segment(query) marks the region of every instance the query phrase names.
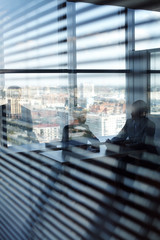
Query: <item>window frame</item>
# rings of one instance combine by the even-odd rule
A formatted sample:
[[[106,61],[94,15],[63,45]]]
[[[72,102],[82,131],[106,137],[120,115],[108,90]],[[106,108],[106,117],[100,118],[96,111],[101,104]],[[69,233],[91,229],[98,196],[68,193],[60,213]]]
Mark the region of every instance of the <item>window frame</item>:
[[[129,9],[125,9],[124,18],[125,16],[125,60],[126,64],[125,69],[77,69],[76,43],[76,17],[75,4],[77,3],[65,1],[60,1],[57,7],[57,11],[60,11],[62,7],[66,7],[67,29],[67,39],[66,39],[68,47],[68,68],[66,69],[61,68],[57,69],[7,69],[1,68],[0,71],[1,77],[4,74],[9,74],[14,73],[18,74],[25,73],[27,74],[32,73],[60,73],[64,73],[68,74],[68,84],[70,92],[69,101],[69,115],[71,115],[73,108],[77,106],[76,96],[77,82],[77,74],[80,73],[90,74],[91,73],[99,73],[97,74],[106,73],[112,73],[116,74],[123,73],[125,74],[126,84],[125,89],[126,87],[126,105],[133,103],[134,96],[133,92],[128,91],[128,89],[133,89],[134,86],[132,73],[133,61],[131,61],[130,51],[132,51],[135,49],[134,34],[134,10]],[[62,21],[59,17],[57,21]]]

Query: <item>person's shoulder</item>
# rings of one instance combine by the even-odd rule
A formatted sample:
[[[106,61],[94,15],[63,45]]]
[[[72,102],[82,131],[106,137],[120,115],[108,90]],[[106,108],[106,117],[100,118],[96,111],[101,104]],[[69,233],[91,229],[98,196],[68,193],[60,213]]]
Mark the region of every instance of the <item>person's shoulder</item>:
[[[65,125],[63,129],[63,130],[67,130],[69,127],[69,125]]]
[[[128,118],[127,120],[126,118],[126,122],[131,122],[132,120],[132,118]]]
[[[147,117],[145,117],[141,120],[141,122],[142,120],[141,125],[143,125],[144,128],[153,129],[157,128],[156,127],[155,123]]]
[[[81,124],[81,126],[87,129],[89,129],[89,126],[86,124]]]
[[[153,121],[148,118],[146,118],[147,124],[150,126],[155,127],[155,123]]]
[[[130,118],[126,119],[126,120],[125,124],[127,125],[131,124],[133,120]]]
[[[75,125],[73,124],[67,124],[69,125],[65,125],[63,129],[65,131],[66,130],[73,129]]]

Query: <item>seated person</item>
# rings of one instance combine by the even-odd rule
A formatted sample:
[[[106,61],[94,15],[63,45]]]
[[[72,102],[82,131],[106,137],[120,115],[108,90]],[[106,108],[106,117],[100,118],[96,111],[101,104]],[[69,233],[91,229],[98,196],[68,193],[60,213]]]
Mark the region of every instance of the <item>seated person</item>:
[[[147,105],[144,101],[140,100],[136,101],[132,104],[132,110],[131,114],[132,118],[128,119],[127,120],[124,126],[117,136],[113,137],[110,141],[109,139],[105,142],[109,143],[118,144],[116,145],[124,146],[129,149],[140,150],[145,150],[147,151],[156,153],[156,148],[154,147],[154,143],[155,125],[152,121],[147,118],[148,109]]]
[[[99,141],[90,130],[87,124],[85,124],[86,120],[86,112],[81,108],[77,108],[73,115],[74,119],[73,123],[64,127],[62,137],[62,145],[64,149],[68,149],[69,151],[70,147],[71,147],[75,146],[86,150],[90,150],[92,152],[99,152]],[[89,146],[88,142],[92,143]]]

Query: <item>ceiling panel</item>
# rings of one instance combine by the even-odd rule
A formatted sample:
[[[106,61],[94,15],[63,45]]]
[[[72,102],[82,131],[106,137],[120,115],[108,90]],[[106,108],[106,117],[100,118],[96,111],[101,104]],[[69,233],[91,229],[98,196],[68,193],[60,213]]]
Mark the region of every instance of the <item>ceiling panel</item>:
[[[158,0],[120,0],[122,1],[118,0],[78,0],[80,1],[72,0],[67,0],[70,2],[83,2],[92,3],[100,5],[112,5],[121,6],[133,9],[142,9],[156,11],[160,11],[160,1]]]

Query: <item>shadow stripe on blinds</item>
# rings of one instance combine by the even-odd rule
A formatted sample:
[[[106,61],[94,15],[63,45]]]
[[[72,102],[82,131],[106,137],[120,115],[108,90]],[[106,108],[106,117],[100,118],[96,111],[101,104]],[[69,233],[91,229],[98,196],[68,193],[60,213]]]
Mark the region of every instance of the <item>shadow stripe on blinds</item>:
[[[47,171],[46,174],[42,170],[38,171],[38,166],[34,168],[34,165],[28,169],[28,174],[26,170],[22,170],[18,165],[19,160],[14,156],[14,160],[11,159],[10,166],[16,166],[16,171],[12,168],[2,163],[2,172],[4,175],[4,181],[6,181],[7,173],[6,175],[6,170],[20,176],[20,179],[28,176],[28,180],[30,185],[30,191],[28,187],[28,199],[28,200],[35,202],[34,195],[36,198],[38,197],[36,206],[31,209],[34,211],[38,208],[40,208],[37,214],[43,206],[44,203],[44,213],[46,211],[49,216],[55,218],[53,210],[53,213],[45,209],[47,203],[51,209],[56,209],[57,203],[61,207],[65,207],[72,212],[72,217],[74,214],[78,214],[78,216],[70,219],[69,215],[58,208],[58,213],[71,221],[77,222],[78,226],[80,226],[88,232],[88,228],[80,222],[82,221],[77,219],[81,216],[85,217],[92,224],[96,224],[96,221],[91,218],[87,216],[87,211],[85,214],[72,206],[73,201],[81,205],[90,211],[90,213],[95,214],[95,215],[100,214],[99,216],[103,217],[100,212],[90,205],[91,202],[97,203],[101,204],[99,206],[114,212],[120,216],[122,215],[133,221],[133,222],[141,224],[142,227],[147,227],[146,223],[136,217],[135,220],[132,214],[127,213],[123,213],[124,209],[122,208],[120,209],[116,207],[116,203],[122,204],[129,206],[139,212],[152,217],[157,217],[159,220],[159,216],[158,212],[154,212],[153,209],[148,209],[137,203],[121,196],[121,192],[117,195],[113,194],[102,188],[100,183],[103,179],[103,182],[111,182],[115,182],[109,178],[109,181],[107,181],[107,177],[99,176],[100,174],[98,167],[96,170],[96,163],[106,169],[108,165],[108,168],[113,174],[115,168],[115,174],[117,171],[113,164],[109,165],[105,162],[102,164],[95,160],[89,163],[87,163],[81,166],[78,166],[81,161],[75,159],[76,164],[70,163],[63,167],[65,171],[60,172],[60,174],[55,183],[55,189],[52,185],[56,178],[54,178],[48,174],[50,180],[48,183],[48,179],[43,181],[42,173],[47,176]],[[136,179],[137,177],[139,183],[143,182],[145,184],[159,188],[159,182],[147,178],[140,175],[128,173],[124,171],[120,170],[119,174],[124,177],[126,176],[132,179],[133,177],[133,183],[136,175]],[[138,232],[126,227],[122,224],[117,221],[117,223],[111,216],[111,219],[106,216],[106,221],[111,223],[115,226],[119,227],[124,230],[136,237],[140,236]],[[12,188],[16,190],[14,182],[16,181],[19,187],[21,184],[18,179],[16,180],[15,177],[11,177],[12,181],[7,182]],[[80,188],[82,183],[82,186],[86,186],[93,191],[96,191],[96,195],[91,194],[87,192]],[[105,198],[107,197],[109,200],[114,201],[112,205],[111,202],[108,203],[102,199],[100,200],[97,198],[99,194],[104,194]],[[148,195],[149,197],[148,201],[156,199],[157,204],[160,197],[155,195],[150,198],[150,194],[147,193],[145,196],[146,200]],[[35,194],[34,186],[44,193],[44,195],[37,197],[40,193]],[[37,180],[41,182],[46,188],[45,190],[36,184]],[[159,234],[160,232],[156,227],[150,226],[153,231]],[[40,174],[40,178],[37,178],[35,174],[33,176],[33,169]],[[75,195],[81,196],[85,196],[83,201],[74,197]],[[150,162],[148,167],[151,166],[153,170],[158,166]],[[46,195],[49,201],[50,198],[54,203],[45,202]],[[49,221],[50,225],[53,222],[45,217],[42,221]],[[30,156],[30,160],[34,161],[36,154]],[[130,186],[132,193],[133,191],[137,195],[136,189]],[[19,199],[23,199],[22,197],[18,197],[19,193],[24,193],[18,190],[17,197]],[[24,175],[18,175],[18,167],[20,172],[21,170]],[[66,191],[73,192],[73,194],[66,195]],[[86,177],[82,179],[81,174],[84,172]],[[96,171],[89,170],[87,169],[91,169],[92,164]],[[51,192],[46,193],[49,186]],[[94,178],[94,182],[99,184],[94,185],[92,178]],[[143,168],[145,168],[145,163],[143,160]],[[77,174],[71,174],[76,170]],[[104,228],[104,231],[108,233],[108,230]],[[22,163],[24,157],[20,158]],[[38,164],[38,159],[36,159],[36,164]],[[47,168],[50,169],[50,163]],[[90,164],[90,168],[86,165]],[[49,182],[52,183],[51,185],[48,185]],[[5,162],[10,162],[5,159]],[[116,184],[114,184],[115,188],[116,191]],[[84,199],[89,197],[89,199],[87,200]],[[12,191],[15,196],[14,190]],[[25,164],[24,166],[28,163],[24,162]],[[33,195],[29,197],[29,194]],[[23,201],[21,205],[23,207]],[[29,205],[30,208],[33,205]],[[20,155],[18,153],[17,157]],[[53,188],[51,191],[51,186]],[[120,237],[119,239],[124,239]],[[24,185],[21,186],[24,188]],[[26,156],[29,154],[25,154]],[[4,173],[4,169],[6,169]],[[34,179],[33,181],[30,179]],[[118,182],[117,187],[118,189]],[[111,160],[114,161],[114,159]],[[10,175],[7,176],[10,177]],[[13,197],[10,198],[13,199]],[[91,234],[91,232],[88,233]]]
[[[13,9],[8,6],[1,18],[2,31],[1,32],[2,45],[4,49],[3,54],[3,62],[4,68],[17,68],[17,63],[19,63],[19,68],[56,68],[60,67],[67,66],[67,30],[66,7],[66,1],[40,1],[36,0],[33,5],[33,1],[26,3],[24,8],[23,2],[19,4],[13,15]],[[59,56],[63,55],[63,59]]]

